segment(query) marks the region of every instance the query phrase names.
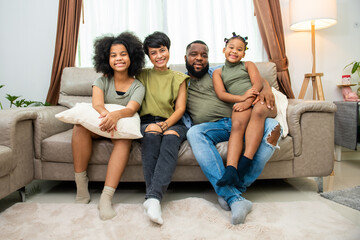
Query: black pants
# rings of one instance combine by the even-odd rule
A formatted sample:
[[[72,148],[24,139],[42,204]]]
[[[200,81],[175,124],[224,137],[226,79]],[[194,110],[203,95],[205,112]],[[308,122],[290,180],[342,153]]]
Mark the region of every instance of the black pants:
[[[161,201],[171,181],[172,176],[175,170],[177,162],[179,149],[183,141],[185,141],[187,129],[181,120],[177,123],[166,130],[172,130],[177,132],[179,136],[172,134],[166,134],[150,132],[145,132],[146,127],[150,124],[167,120],[160,117],[151,117],[143,118],[142,117],[141,130],[143,137],[141,141],[142,145],[142,158],[143,170],[146,186],[146,193],[145,198],[155,198]]]

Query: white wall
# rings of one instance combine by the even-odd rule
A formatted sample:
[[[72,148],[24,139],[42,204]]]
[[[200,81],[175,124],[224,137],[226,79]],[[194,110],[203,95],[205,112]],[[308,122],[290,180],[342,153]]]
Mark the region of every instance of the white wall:
[[[342,100],[341,90],[336,85],[341,83],[341,79],[343,72],[343,68],[349,63],[355,60],[360,61],[360,0],[337,0],[337,4],[338,20],[337,24],[332,27],[322,30],[316,31],[315,43],[316,47],[316,71],[324,73],[322,80],[324,90],[325,100],[330,101]],[[304,77],[304,73],[311,73],[312,69],[311,36],[310,32],[293,32],[289,27],[289,0],[280,0],[281,6],[285,37],[285,43],[287,55],[289,62],[289,68],[292,86],[296,98],[298,97]],[[310,83],[305,96],[306,99],[312,99],[312,88]],[[356,73],[352,77],[355,83],[359,80]]]
[[[1,31],[0,44],[0,85],[5,84],[4,88],[0,89],[0,101],[5,107],[9,104],[5,98],[5,92],[13,95],[20,95],[28,100],[45,101],[49,87],[56,34],[58,6],[58,0],[0,0],[0,27]],[[325,73],[322,79],[326,101],[342,100],[340,89],[335,86],[340,83],[344,66],[354,60],[360,61],[360,0],[337,0],[338,14],[338,23],[333,27],[316,32],[316,48],[317,72]],[[312,68],[312,61],[310,32],[292,32],[289,27],[289,0],[280,0],[284,26],[286,50],[289,61],[289,68],[294,94],[298,96],[305,73],[310,73]],[[312,99],[312,90],[310,85],[305,98]],[[359,24],[354,27],[355,23]]]
[[[6,93],[13,95],[19,95],[27,100],[31,100],[45,102],[49,86],[53,59],[56,34],[58,9],[59,0],[1,0],[0,3],[0,66],[0,85],[5,85],[0,91],[0,101],[6,109],[9,107],[9,101],[5,97]]]

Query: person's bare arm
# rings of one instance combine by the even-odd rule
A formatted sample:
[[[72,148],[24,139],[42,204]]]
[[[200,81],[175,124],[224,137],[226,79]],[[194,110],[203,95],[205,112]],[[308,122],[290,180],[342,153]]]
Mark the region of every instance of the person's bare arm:
[[[178,122],[181,118],[185,112],[186,106],[187,95],[186,86],[186,81],[184,81],[180,86],[177,98],[175,104],[175,110],[174,112],[166,121],[157,123],[161,128],[164,131]]]
[[[245,68],[247,69],[250,79],[250,80],[252,84],[252,88],[256,89],[259,92],[263,89],[263,85],[262,78],[255,64],[254,63],[250,61],[246,61],[245,64]]]

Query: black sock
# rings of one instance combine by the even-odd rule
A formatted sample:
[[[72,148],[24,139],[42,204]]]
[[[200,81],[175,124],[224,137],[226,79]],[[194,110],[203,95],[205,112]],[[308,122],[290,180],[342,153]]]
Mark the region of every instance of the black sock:
[[[228,166],[225,168],[225,172],[220,180],[216,183],[218,186],[222,186],[236,184],[234,185],[238,184],[239,181],[236,168],[232,166]]]
[[[237,171],[238,177],[240,181],[243,181],[245,175],[248,171],[250,166],[251,166],[252,161],[253,160],[248,158],[243,155],[240,159],[239,163],[238,164]]]

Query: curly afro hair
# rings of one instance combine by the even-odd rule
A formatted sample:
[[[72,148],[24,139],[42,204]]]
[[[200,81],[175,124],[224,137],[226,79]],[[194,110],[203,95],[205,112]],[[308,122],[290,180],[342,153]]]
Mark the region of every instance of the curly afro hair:
[[[140,73],[145,64],[145,55],[143,50],[142,43],[137,36],[130,32],[124,32],[116,37],[112,36],[103,36],[96,39],[94,44],[95,54],[93,58],[93,61],[96,72],[101,72],[105,76],[110,78],[114,75],[114,71],[109,64],[110,50],[111,46],[115,44],[123,44],[127,50],[131,61],[128,71],[128,75],[132,77]]]
[[[166,46],[169,51],[170,49],[171,42],[169,38],[165,33],[157,31],[155,31],[155,32],[147,36],[144,41],[143,46],[145,52],[148,57],[149,55],[149,51],[148,49],[149,47],[154,48],[159,48],[162,46]]]

